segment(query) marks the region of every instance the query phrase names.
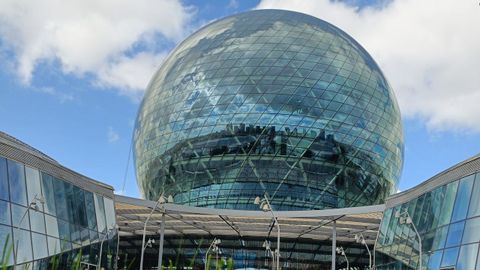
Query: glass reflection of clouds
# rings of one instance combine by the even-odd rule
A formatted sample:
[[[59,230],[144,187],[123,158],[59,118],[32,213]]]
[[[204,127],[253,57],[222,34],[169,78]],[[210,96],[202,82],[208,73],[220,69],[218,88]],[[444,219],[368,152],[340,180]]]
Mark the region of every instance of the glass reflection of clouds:
[[[316,18],[295,12],[275,10],[259,10],[231,16],[208,25],[190,36],[172,52],[150,82],[139,112],[134,135],[137,178],[145,198],[155,199],[162,193],[174,194],[176,203],[199,206],[242,209],[253,208],[252,199],[267,190],[272,198],[272,204],[278,209],[316,209],[374,204],[382,202],[396,189],[403,162],[403,135],[399,110],[393,93],[377,64],[359,44],[345,33],[332,25]]]

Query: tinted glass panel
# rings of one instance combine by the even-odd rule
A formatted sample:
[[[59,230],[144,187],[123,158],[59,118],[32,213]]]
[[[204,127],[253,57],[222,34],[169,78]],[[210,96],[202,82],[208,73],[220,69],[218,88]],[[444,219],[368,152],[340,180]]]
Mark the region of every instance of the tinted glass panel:
[[[476,217],[478,218],[471,219],[466,221],[465,229],[464,230],[463,239],[462,244],[469,243],[479,242],[480,240],[480,217]]]
[[[11,224],[10,213],[10,205],[9,203],[4,201],[0,201],[0,224],[10,225]]]
[[[34,258],[37,259],[44,258],[48,256],[47,239],[45,235],[34,233],[32,233],[33,248]]]
[[[24,168],[23,164],[18,163],[10,160],[8,160],[8,170],[10,189],[11,201],[20,204],[27,206],[27,200],[25,180],[25,175]]]
[[[474,175],[472,175],[460,180],[460,181],[458,189],[457,194],[454,210],[452,216],[452,222],[458,221],[462,219],[465,219],[467,214],[469,202],[470,202],[470,197],[472,190],[473,185]]]
[[[9,192],[8,179],[7,164],[6,159],[0,157],[0,199],[7,200],[9,200]]]
[[[58,254],[61,250],[60,241],[58,238],[48,237],[47,236],[48,245],[49,255],[52,256]]]
[[[52,178],[53,185],[54,189],[55,201],[57,216],[57,217],[65,220],[69,220],[68,213],[68,209],[69,205],[67,205],[66,196],[68,195],[65,190],[63,181],[55,178]]]
[[[431,270],[437,270],[439,269],[442,257],[442,251],[435,251],[430,257],[428,264],[428,269]]]
[[[14,236],[15,244],[19,243],[18,244],[18,248],[17,261],[19,263],[27,262],[32,260],[32,246],[30,233],[29,231],[21,230],[14,230]]]
[[[28,213],[28,209],[26,207],[18,206],[20,205],[11,204],[12,220],[12,224],[14,224],[21,228],[28,230],[30,230],[30,226]]]
[[[95,209],[97,218],[98,230],[100,232],[105,232],[106,230],[106,225],[105,208],[103,198],[102,196],[95,194],[94,197]]]
[[[445,249],[442,260],[442,262],[441,266],[444,267],[448,266],[452,266],[456,264],[457,256],[458,256],[459,248],[457,247],[455,248]]]
[[[468,216],[471,217],[480,215],[480,174],[477,174],[475,180],[475,182],[472,194],[471,199]]]
[[[452,213],[456,195],[458,185],[458,181],[454,181],[456,182],[449,183],[446,188],[446,193],[444,203],[442,209],[443,209],[440,220],[439,221],[439,225],[444,225],[450,223],[451,216],[451,212]]]
[[[88,228],[92,230],[97,230],[97,222],[96,218],[95,209],[94,197],[92,193],[87,191],[85,191],[85,203],[86,211],[88,222]]]
[[[81,189],[75,186],[73,186],[73,191],[75,196],[75,200],[73,202],[74,208],[74,215],[76,219],[76,224],[80,226],[85,228],[88,227],[87,215],[85,205],[85,200],[84,191]]]
[[[26,166],[25,171],[27,187],[28,200],[29,202],[33,202],[35,201],[40,210],[43,211],[43,204],[38,201],[35,200],[36,197],[38,199],[43,198],[42,190],[41,192],[40,174],[38,170]]]
[[[447,239],[446,243],[446,247],[448,247],[455,246],[460,244],[463,232],[463,230],[465,223],[463,220],[462,222],[454,223],[450,225]]]
[[[29,210],[31,226],[31,230],[37,232],[45,234],[45,226],[44,215],[42,212],[31,210]]]
[[[107,198],[104,198],[105,207],[105,211],[107,223],[107,229],[109,230],[114,228],[116,223],[115,219],[115,215],[114,204],[112,200]]]
[[[56,215],[55,199],[53,183],[52,182],[52,178],[49,174],[42,173],[42,187],[44,195],[45,203],[44,208],[45,206],[45,212],[46,212],[52,215]]]
[[[7,226],[0,225],[0,254],[5,254],[5,259],[4,259],[6,263],[11,264],[13,263],[13,247],[12,232],[11,227]],[[2,258],[4,256],[0,256],[0,265],[3,265]]]
[[[45,215],[46,226],[47,234],[58,238],[59,236],[59,230],[56,218],[48,215]]]
[[[475,269],[476,262],[478,250],[478,244],[473,244],[471,245],[466,245],[461,247],[458,259],[457,266],[457,270],[468,270]]]

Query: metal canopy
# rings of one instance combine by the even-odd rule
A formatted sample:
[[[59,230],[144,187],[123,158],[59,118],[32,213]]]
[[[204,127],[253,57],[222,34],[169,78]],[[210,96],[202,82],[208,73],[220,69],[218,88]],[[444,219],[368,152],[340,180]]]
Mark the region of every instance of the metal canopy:
[[[186,206],[167,203],[159,206],[157,211],[152,216],[147,227],[147,235],[159,235],[162,213],[165,213],[165,236],[183,235],[209,237],[219,237],[260,238],[268,237],[276,232],[272,232],[272,216],[270,212],[239,210],[217,209]],[[281,235],[282,239],[291,239],[317,241],[328,241],[332,238],[333,221],[336,221],[336,241],[355,243],[354,234],[362,232],[368,245],[373,245],[375,241],[385,205],[374,205],[361,207],[303,211],[275,211],[282,231]],[[117,222],[119,226],[120,236],[129,236],[142,235],[144,222],[156,202],[116,195],[115,200]]]

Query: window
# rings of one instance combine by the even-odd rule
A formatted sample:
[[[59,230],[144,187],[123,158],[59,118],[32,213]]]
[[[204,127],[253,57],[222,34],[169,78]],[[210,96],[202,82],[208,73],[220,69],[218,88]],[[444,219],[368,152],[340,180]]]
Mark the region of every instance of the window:
[[[42,234],[34,233],[32,233],[33,252],[34,256],[35,259],[39,259],[43,258],[48,257],[47,240],[46,236]]]
[[[65,220],[69,220],[68,217],[68,208],[69,206],[67,205],[66,196],[70,195],[66,193],[64,186],[64,182],[61,180],[56,178],[52,178],[53,186],[54,189],[55,205],[57,216],[57,218],[60,218]]]
[[[103,198],[102,196],[95,194],[94,196],[95,210],[97,219],[98,229],[99,232],[105,232],[106,230],[106,225],[105,210]]]
[[[472,193],[468,215],[468,217],[472,217],[480,215],[480,175],[478,172],[477,174],[474,183],[473,193]]]
[[[463,220],[462,222],[454,223],[450,225],[447,239],[446,243],[446,247],[450,247],[454,246],[459,245],[462,237],[463,230],[465,223]]]
[[[14,224],[20,228],[27,229],[25,230],[30,230],[30,227],[28,213],[28,208],[20,206],[15,204],[11,204],[12,220],[12,224]]]
[[[0,201],[0,224],[11,225],[10,212],[10,203],[4,201]],[[1,246],[1,241],[0,244]]]
[[[464,230],[462,244],[478,242],[480,241],[480,217],[472,219],[466,221],[465,229]]]
[[[107,230],[109,230],[115,228],[116,220],[113,200],[104,197],[105,211],[106,218],[107,222]]]
[[[457,193],[455,204],[452,216],[452,221],[450,222],[455,222],[466,218],[469,203],[473,185],[474,175],[470,175],[460,180]]]
[[[6,226],[0,225],[0,244],[0,254],[9,254],[10,252],[10,256],[7,258],[5,258],[5,262],[2,262],[2,257],[0,257],[0,265],[4,265],[4,263],[9,264],[13,264],[13,249],[12,228],[8,226]],[[3,249],[6,247],[6,250]]]
[[[54,189],[52,181],[52,177],[48,174],[42,173],[42,186],[45,202],[45,212],[55,216],[56,215],[56,211],[54,193]]]
[[[31,226],[31,230],[37,232],[45,234],[45,227],[44,214],[41,212],[30,209],[29,211],[30,217]]]
[[[17,263],[21,263],[30,261],[33,259],[32,256],[32,246],[30,232],[25,230],[19,229],[15,230],[14,231],[14,243],[17,244],[18,242],[18,249],[16,248],[14,249],[18,250],[17,257]]]
[[[8,178],[7,168],[7,164],[6,159],[0,157],[0,199],[5,200],[10,200],[9,197]]]
[[[26,166],[25,169],[25,173],[27,186],[28,202],[34,202],[35,197],[36,198],[40,198],[44,197],[42,195],[40,179],[40,174],[38,170]],[[37,202],[37,204],[40,210],[43,211],[43,204]]]
[[[456,262],[458,255],[459,248],[457,246],[456,248],[452,248],[444,250],[441,267],[452,266],[456,264]]]
[[[457,266],[456,270],[468,270],[475,269],[475,265],[477,257],[478,248],[478,244],[474,244],[470,245],[461,246],[460,251],[458,258]]]
[[[26,188],[24,166],[21,164],[11,160],[8,160],[8,172],[10,188],[11,201],[26,206],[27,204]]]
[[[92,230],[97,230],[97,223],[95,211],[95,205],[94,200],[93,193],[86,191],[84,192],[85,196],[85,205],[87,218],[88,224],[88,228]]]
[[[443,210],[441,216],[439,220],[439,226],[444,225],[450,223],[451,215],[453,208],[454,203],[458,185],[458,181],[454,181],[456,182],[449,183],[446,187],[446,192],[444,202],[442,208]]]

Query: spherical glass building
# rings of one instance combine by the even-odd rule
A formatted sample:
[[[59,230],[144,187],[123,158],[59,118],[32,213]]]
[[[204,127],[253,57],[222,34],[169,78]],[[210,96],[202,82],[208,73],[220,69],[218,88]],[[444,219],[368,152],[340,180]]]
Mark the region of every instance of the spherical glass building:
[[[161,193],[174,195],[176,203],[198,206],[235,209],[259,209],[253,203],[256,196],[262,196],[266,191],[276,210],[320,209],[357,206],[381,203],[396,189],[403,163],[403,137],[400,113],[393,92],[378,66],[368,53],[352,38],[340,29],[322,20],[300,13],[277,10],[256,10],[224,18],[204,27],[189,37],[173,50],[151,80],[140,108],[134,134],[136,174],[141,191],[147,199],[156,200]]]

